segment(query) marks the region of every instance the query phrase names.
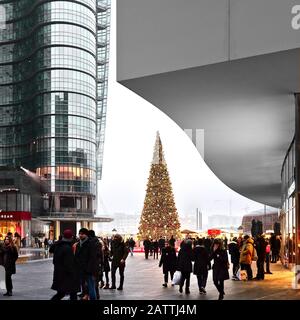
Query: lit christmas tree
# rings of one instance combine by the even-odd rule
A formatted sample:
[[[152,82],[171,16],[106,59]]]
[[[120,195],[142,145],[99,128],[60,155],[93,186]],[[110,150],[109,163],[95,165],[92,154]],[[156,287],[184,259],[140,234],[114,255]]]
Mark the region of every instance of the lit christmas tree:
[[[156,141],[154,151],[153,160],[151,166],[143,209],[140,222],[138,237],[141,241],[148,237],[152,239],[159,239],[162,235],[168,239],[173,235],[176,238],[180,237],[180,224],[176,207],[172,188],[166,163],[164,157],[162,145],[159,133],[157,133]]]

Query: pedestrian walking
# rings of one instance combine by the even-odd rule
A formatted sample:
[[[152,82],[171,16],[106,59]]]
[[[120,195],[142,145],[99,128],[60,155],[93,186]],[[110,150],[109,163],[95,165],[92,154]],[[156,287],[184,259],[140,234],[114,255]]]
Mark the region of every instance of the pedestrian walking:
[[[257,260],[256,262],[257,266],[257,274],[255,278],[253,279],[258,280],[264,280],[264,264],[266,257],[266,243],[264,237],[261,235],[260,234],[257,238],[256,242]]]
[[[161,255],[162,253],[162,248],[166,247],[165,246],[165,240],[161,235],[160,238],[158,241],[159,249]]]
[[[243,243],[240,254],[240,260],[241,270],[246,270],[247,274],[247,278],[248,280],[252,280],[253,276],[252,267],[251,269],[252,260],[254,253],[254,242],[247,234],[246,236],[245,234]]]
[[[170,246],[175,248],[176,239],[175,239],[173,235],[172,235],[169,241]]]
[[[94,246],[91,242],[89,238],[89,231],[85,228],[81,228],[79,231],[79,242],[74,245],[75,249],[75,260],[77,264],[79,270],[81,287],[81,295],[83,300],[96,300],[95,279],[95,275],[98,269],[97,264],[97,251]]]
[[[208,275],[208,271],[211,267],[209,258],[209,254],[208,254],[206,249],[205,248],[203,239],[199,239],[196,243],[196,245],[193,249],[193,255],[194,267],[193,272],[197,277],[199,292],[201,294],[206,294],[206,287]]]
[[[270,245],[269,240],[266,240],[266,260],[265,258],[266,266],[266,272],[264,273],[269,274],[273,274],[270,270],[270,253],[271,249]]]
[[[212,253],[209,259],[214,261],[214,263],[212,268],[213,272],[213,282],[219,293],[219,297],[218,300],[223,300],[224,298],[225,293],[224,288],[224,281],[229,279],[229,271],[228,273],[229,265],[227,251],[223,248],[222,247],[222,241],[219,239],[215,239],[213,243]]]
[[[50,299],[52,300],[60,300],[67,295],[69,295],[71,300],[77,300],[77,294],[80,290],[80,279],[78,269],[75,261],[75,257],[72,248],[73,243],[72,238],[73,234],[71,230],[68,229],[63,232],[63,236],[62,240],[58,241],[56,245],[53,257],[54,270],[53,277],[53,283],[51,289],[52,289],[58,292]]]
[[[104,257],[103,256],[103,251],[102,244],[96,236],[94,230],[89,230],[89,236],[90,242],[93,248],[96,252],[96,262],[94,274],[92,275],[95,283],[95,285],[96,299],[99,300],[100,298],[99,286],[100,278],[100,274],[102,269]]]
[[[135,245],[135,242],[133,238],[131,237],[129,241],[128,242],[129,249],[131,254],[132,257],[133,255]]]
[[[45,238],[44,241],[44,249],[47,250],[49,249],[49,242],[48,238]]]
[[[189,291],[190,283],[190,275],[192,271],[192,262],[193,258],[192,247],[192,240],[188,239],[181,244],[180,252],[179,250],[178,257],[177,270],[181,271],[181,282],[179,288],[179,292],[182,293],[184,284],[185,284],[185,292],[186,294],[190,294],[190,289]]]
[[[5,283],[7,292],[3,295],[6,296],[12,296],[13,285],[12,282],[12,275],[17,273],[16,272],[16,262],[18,258],[18,252],[17,248],[14,243],[12,237],[5,237],[3,246],[1,244],[0,251],[1,262],[5,270]]]
[[[143,241],[143,242],[145,257],[145,259],[148,259],[150,249],[151,245],[151,243],[148,237]]]
[[[171,282],[173,279],[173,277],[176,270],[177,263],[177,259],[176,252],[175,248],[170,245],[169,243],[166,243],[166,247],[162,248],[162,252],[159,264],[159,267],[163,267],[164,281],[163,286],[167,288],[168,282],[168,274],[170,273]]]
[[[120,279],[120,284],[117,290],[123,290],[124,280],[125,262],[128,255],[128,247],[126,247],[121,235],[117,234],[116,234],[112,242],[111,249],[112,264],[111,273],[112,281],[112,285],[109,289],[116,289],[116,273],[117,269],[119,269]]]
[[[153,255],[154,259],[158,259],[159,249],[158,241],[155,239],[153,242]]]
[[[109,272],[111,271],[110,264],[110,252],[107,239],[104,239],[103,244],[104,248],[103,249],[104,260],[103,265],[103,271],[105,275],[105,278],[106,282],[104,287],[104,281],[103,283],[103,287],[101,282],[101,286],[104,288],[102,289],[109,289]]]
[[[234,237],[230,243],[228,245],[229,253],[231,257],[232,268],[232,272],[233,276],[232,275],[232,280],[239,280],[239,278],[237,274],[240,266],[239,260],[240,262],[240,249],[236,237]]]
[[[206,250],[207,250],[208,254],[212,253],[211,252],[212,243],[212,239],[208,237],[206,237],[204,241],[204,245]]]

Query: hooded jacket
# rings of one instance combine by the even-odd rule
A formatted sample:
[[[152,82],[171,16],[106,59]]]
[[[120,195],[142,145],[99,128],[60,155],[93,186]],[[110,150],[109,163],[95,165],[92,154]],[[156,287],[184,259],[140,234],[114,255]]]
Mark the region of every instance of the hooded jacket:
[[[240,263],[242,264],[246,264],[251,265],[254,252],[254,243],[253,239],[249,238],[243,243],[240,254]]]

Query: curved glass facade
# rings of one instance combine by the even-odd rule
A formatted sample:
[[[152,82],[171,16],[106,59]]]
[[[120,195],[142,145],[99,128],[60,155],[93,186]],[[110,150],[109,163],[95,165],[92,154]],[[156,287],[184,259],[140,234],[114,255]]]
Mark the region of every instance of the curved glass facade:
[[[0,5],[4,6],[6,14],[6,24],[4,29],[0,29],[0,166],[22,166],[37,173],[48,184],[49,198],[49,212],[57,214],[70,211],[85,214],[95,214],[96,176],[98,167],[97,158],[99,154],[99,135],[104,126],[105,116],[103,109],[99,110],[99,100],[102,105],[106,98],[108,52],[109,30],[108,16],[109,2],[99,8],[100,0],[52,1],[45,2],[28,0],[10,1],[0,1]],[[70,206],[71,201],[65,201],[67,197],[76,199],[74,207]],[[99,30],[107,36],[101,40],[99,45]],[[106,15],[106,26],[102,23]],[[99,61],[99,50],[103,52]],[[103,70],[99,73],[99,66]]]

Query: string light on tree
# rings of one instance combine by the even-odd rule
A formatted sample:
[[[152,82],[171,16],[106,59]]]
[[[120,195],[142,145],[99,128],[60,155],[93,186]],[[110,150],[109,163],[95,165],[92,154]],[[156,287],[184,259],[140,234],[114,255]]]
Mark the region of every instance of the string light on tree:
[[[171,182],[170,180],[166,162],[164,158],[163,149],[159,133],[157,131],[157,135],[154,149],[153,160],[151,166],[147,187],[143,210],[141,216],[138,237],[142,240],[148,237],[153,239],[157,239],[163,235],[169,238],[173,235],[176,238],[180,237],[180,224],[177,210],[175,204]]]

